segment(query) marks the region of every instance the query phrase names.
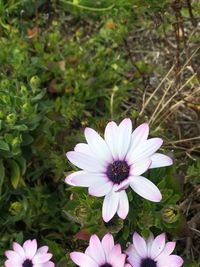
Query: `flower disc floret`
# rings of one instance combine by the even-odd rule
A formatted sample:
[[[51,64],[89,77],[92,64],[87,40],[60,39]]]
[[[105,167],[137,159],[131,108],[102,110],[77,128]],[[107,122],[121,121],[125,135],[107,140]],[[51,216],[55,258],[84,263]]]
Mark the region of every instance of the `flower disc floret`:
[[[130,168],[126,162],[127,161],[122,161],[118,160],[108,165],[106,173],[107,177],[114,183],[117,184],[119,184],[129,177],[129,172]]]

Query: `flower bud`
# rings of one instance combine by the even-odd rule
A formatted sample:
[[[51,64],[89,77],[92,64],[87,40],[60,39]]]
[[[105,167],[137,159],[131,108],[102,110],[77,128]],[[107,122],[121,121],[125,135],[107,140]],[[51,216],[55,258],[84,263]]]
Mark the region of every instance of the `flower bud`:
[[[37,76],[33,76],[30,80],[30,84],[32,88],[36,88],[40,86],[41,81],[39,77]]]
[[[9,210],[10,214],[14,216],[15,215],[19,214],[22,210],[22,206],[20,202],[16,201],[17,202],[14,202],[10,205]]]
[[[169,206],[162,209],[162,217],[165,222],[169,223],[173,223],[177,221],[179,217],[179,213],[178,209],[174,206]]]
[[[6,118],[6,122],[11,125],[14,125],[17,119],[17,115],[14,113],[10,113]]]

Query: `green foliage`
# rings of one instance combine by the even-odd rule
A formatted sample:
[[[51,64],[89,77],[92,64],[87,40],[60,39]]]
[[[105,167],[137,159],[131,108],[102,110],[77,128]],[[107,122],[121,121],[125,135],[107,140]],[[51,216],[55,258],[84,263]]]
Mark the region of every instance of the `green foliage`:
[[[109,119],[119,120],[128,115],[134,122],[138,117],[141,106],[138,92],[145,92],[144,78],[150,78],[155,72],[159,75],[163,75],[165,68],[153,64],[153,51],[149,57],[140,57],[136,55],[134,61],[127,45],[132,33],[144,28],[152,27],[152,16],[166,12],[170,13],[170,1],[133,0],[107,1],[76,0],[70,1],[13,1],[9,1],[0,1],[0,169],[0,208],[1,212],[0,223],[0,266],[4,261],[4,251],[9,248],[14,240],[20,243],[29,238],[37,238],[40,245],[47,244],[54,255],[54,261],[60,266],[74,266],[69,259],[69,252],[75,249],[80,250],[85,247],[89,235],[96,232],[100,237],[109,231],[126,247],[126,243],[130,240],[132,232],[136,230],[146,236],[152,231],[158,233],[165,231],[173,237],[179,237],[186,227],[185,219],[178,206],[182,191],[181,184],[175,179],[176,167],[149,171],[146,175],[162,190],[163,200],[158,204],[148,202],[129,190],[130,212],[125,222],[116,217],[107,224],[103,222],[101,212],[103,198],[90,197],[85,189],[68,187],[64,182],[64,177],[74,169],[66,162],[65,153],[73,148],[76,143],[83,141],[83,129],[87,126],[93,127],[102,134]],[[188,168],[188,172],[196,184],[200,182],[199,170],[200,162]],[[171,31],[171,22],[164,22],[167,33]],[[163,39],[163,32],[158,27],[158,38]],[[192,267],[196,265],[184,265]]]

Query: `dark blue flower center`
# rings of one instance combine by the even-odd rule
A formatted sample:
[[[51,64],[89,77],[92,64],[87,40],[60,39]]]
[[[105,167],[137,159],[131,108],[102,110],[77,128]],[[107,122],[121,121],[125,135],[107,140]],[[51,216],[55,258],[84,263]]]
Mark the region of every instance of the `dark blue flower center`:
[[[100,266],[101,267],[112,267],[112,265],[108,263],[106,263]]]
[[[26,259],[23,263],[22,266],[25,267],[32,267],[33,265],[32,261],[30,259]]]
[[[141,263],[141,267],[157,267],[157,264],[153,259],[149,258],[145,258],[147,259],[143,259]]]
[[[115,161],[107,167],[107,171],[106,173],[109,179],[113,182],[117,184],[119,184],[123,181],[128,178],[129,174],[130,167],[128,165],[126,161],[122,161],[119,160]]]

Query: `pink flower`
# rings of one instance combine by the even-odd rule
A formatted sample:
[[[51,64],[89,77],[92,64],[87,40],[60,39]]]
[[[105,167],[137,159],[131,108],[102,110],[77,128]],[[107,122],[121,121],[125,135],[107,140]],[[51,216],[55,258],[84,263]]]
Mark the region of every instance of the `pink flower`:
[[[179,256],[175,255],[171,255],[175,247],[176,243],[174,242],[168,242],[166,243],[165,239],[165,235],[164,233],[158,236],[154,239],[153,235],[150,235],[149,239],[147,240],[143,239],[139,234],[135,233],[134,232],[133,239],[133,244],[128,248],[127,253],[128,257],[128,261],[132,266],[137,267],[178,267],[182,265],[183,263],[183,259]]]
[[[169,157],[159,153],[155,153],[161,146],[163,142],[161,138],[155,138],[147,139],[149,132],[148,124],[144,123],[138,127],[132,132],[132,124],[130,119],[125,119],[117,126],[115,122],[109,122],[106,127],[103,139],[97,132],[90,128],[85,128],[85,136],[87,143],[80,143],[75,146],[74,151],[70,151],[66,155],[70,162],[71,162],[82,170],[69,175],[65,180],[66,183],[75,186],[89,187],[89,194],[99,197],[105,196],[103,204],[103,219],[107,222],[117,213],[120,218],[125,219],[129,210],[129,205],[127,195],[125,189],[130,186],[139,195],[151,201],[157,202],[161,201],[162,197],[160,191],[152,182],[141,175],[148,169],[172,165],[172,161]]]
[[[52,253],[48,253],[48,246],[44,246],[37,249],[37,242],[34,238],[34,240],[28,240],[24,242],[23,246],[22,246],[15,242],[13,244],[13,250],[9,250],[5,252],[6,257],[8,258],[5,262],[5,267],[54,267],[55,265],[53,262],[49,261],[52,257]]]
[[[127,263],[125,266],[125,263],[126,255],[121,252],[121,248],[119,244],[115,245],[114,243],[113,236],[110,234],[106,234],[103,238],[101,242],[97,236],[98,235],[92,235],[89,242],[89,245],[86,250],[85,253],[77,252],[73,252],[69,255],[74,263],[81,267],[130,267]]]

